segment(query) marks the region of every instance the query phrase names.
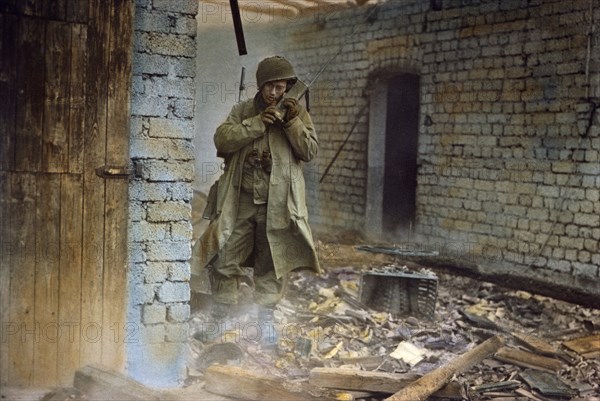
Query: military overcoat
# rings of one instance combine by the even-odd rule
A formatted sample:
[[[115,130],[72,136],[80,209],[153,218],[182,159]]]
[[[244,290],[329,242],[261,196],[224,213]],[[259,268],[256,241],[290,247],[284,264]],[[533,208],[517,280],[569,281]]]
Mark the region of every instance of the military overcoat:
[[[258,97],[235,105],[224,123],[218,127],[214,136],[214,140],[218,153],[225,158],[225,169],[218,182],[218,187],[215,214],[208,227],[195,246],[192,273],[200,275],[200,270],[211,263],[225,244],[233,230],[237,214],[244,162],[248,154],[253,148],[253,141],[267,135],[273,164],[270,176],[267,209],[267,235],[278,279],[296,268],[308,268],[317,272],[321,272],[310,227],[307,220],[308,216],[305,198],[305,183],[302,165],[312,159],[317,153],[318,141],[312,121],[307,111],[300,104],[298,116],[285,123],[266,126],[261,119]]]

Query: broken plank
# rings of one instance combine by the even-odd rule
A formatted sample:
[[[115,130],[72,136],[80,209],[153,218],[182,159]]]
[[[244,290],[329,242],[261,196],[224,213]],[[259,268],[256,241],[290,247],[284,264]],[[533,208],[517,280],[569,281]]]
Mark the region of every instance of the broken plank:
[[[588,358],[597,356],[600,351],[600,333],[595,333],[594,335],[577,338],[576,339],[564,342],[563,345],[569,349],[583,356]]]
[[[531,350],[539,354],[549,356],[554,356],[559,352],[556,348],[547,342],[541,339],[530,334],[521,333],[515,332],[516,333],[511,333],[515,339]]]
[[[123,374],[99,365],[92,364],[84,367],[76,371],[74,381],[74,387],[82,391],[86,396],[88,400],[98,400],[115,401],[120,400],[143,401],[157,401],[162,399],[162,394],[155,390],[153,390],[134,380],[129,378]]]
[[[510,380],[501,382],[493,383],[488,383],[473,387],[472,390],[478,393],[484,393],[504,391],[509,390],[513,390],[520,387],[521,383],[516,380]]]
[[[501,336],[494,336],[460,356],[454,359],[445,365],[433,370],[414,382],[408,385],[385,400],[387,401],[423,401],[447,384],[454,376],[469,369],[479,363],[486,358],[493,355],[505,343]]]
[[[527,370],[520,373],[521,378],[528,384],[530,388],[535,390],[545,396],[568,398],[574,396],[578,393],[570,387],[554,374],[532,370]]]
[[[445,386],[430,396],[433,398],[447,400],[466,400],[467,398],[464,386],[458,381],[455,380],[450,382]]]
[[[205,390],[222,396],[259,401],[278,401],[282,400],[295,401],[340,400],[338,399],[350,400],[354,399],[350,393],[343,393],[320,389],[316,387],[297,386],[293,388],[288,384],[284,383],[283,379],[243,369],[239,367],[222,365],[213,365],[205,371]]]
[[[537,355],[530,352],[508,347],[503,347],[496,353],[495,357],[496,359],[506,363],[510,363],[518,366],[546,371],[552,373],[561,369],[562,364],[558,359]]]
[[[386,393],[394,393],[398,391],[422,376],[415,374],[396,374],[381,372],[373,372],[339,368],[313,368],[310,372],[309,380],[310,384],[319,387],[334,388],[346,390],[371,391]]]

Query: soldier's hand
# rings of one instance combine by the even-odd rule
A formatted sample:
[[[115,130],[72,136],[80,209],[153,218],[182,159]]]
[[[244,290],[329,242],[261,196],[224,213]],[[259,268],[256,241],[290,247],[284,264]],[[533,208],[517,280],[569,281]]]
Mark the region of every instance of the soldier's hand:
[[[277,110],[275,106],[270,106],[265,109],[265,110],[261,112],[260,117],[264,124],[267,125],[274,124],[277,120],[278,122],[277,114]]]
[[[287,98],[283,100],[283,105],[287,110],[287,112],[285,117],[285,121],[287,122],[298,116],[299,112],[298,107],[297,100],[293,98]]]

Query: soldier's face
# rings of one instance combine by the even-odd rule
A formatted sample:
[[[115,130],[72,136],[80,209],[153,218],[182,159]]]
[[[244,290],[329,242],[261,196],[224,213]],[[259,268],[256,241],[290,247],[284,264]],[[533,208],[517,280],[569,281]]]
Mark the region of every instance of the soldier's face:
[[[282,97],[286,90],[287,84],[287,80],[279,80],[277,81],[271,81],[264,84],[261,90],[261,94],[264,100],[267,104],[272,105],[276,104]]]

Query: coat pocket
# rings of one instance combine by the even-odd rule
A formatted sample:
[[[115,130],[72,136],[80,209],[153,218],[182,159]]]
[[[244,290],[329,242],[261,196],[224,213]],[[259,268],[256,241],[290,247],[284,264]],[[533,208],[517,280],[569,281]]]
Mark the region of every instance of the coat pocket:
[[[303,173],[301,167],[297,165],[293,165],[298,171],[293,172],[293,179],[291,180],[290,191],[288,198],[288,208],[292,217],[292,218],[301,219],[306,218],[308,214],[306,205],[305,192],[305,185]]]

